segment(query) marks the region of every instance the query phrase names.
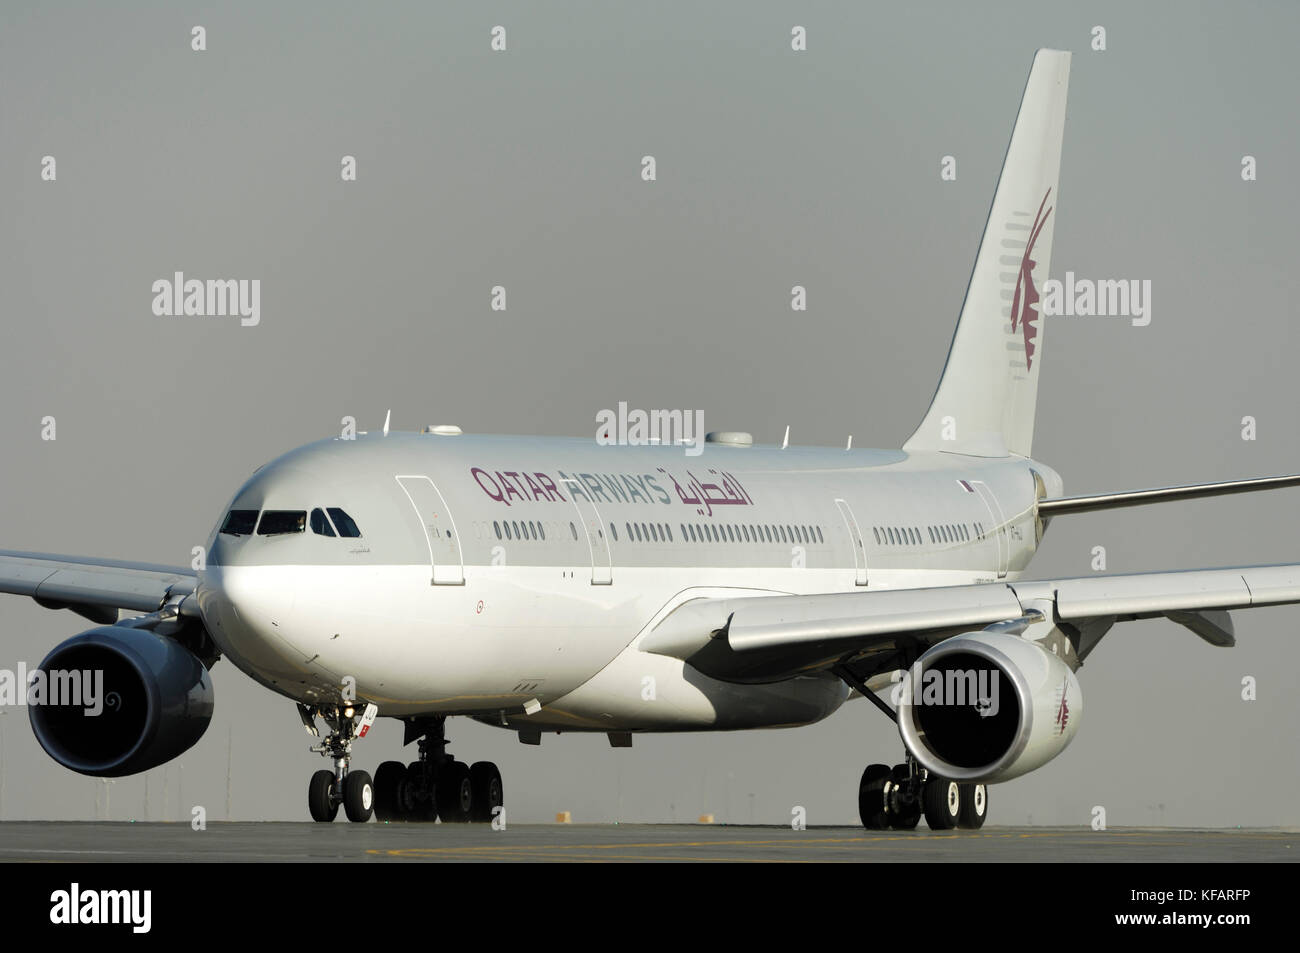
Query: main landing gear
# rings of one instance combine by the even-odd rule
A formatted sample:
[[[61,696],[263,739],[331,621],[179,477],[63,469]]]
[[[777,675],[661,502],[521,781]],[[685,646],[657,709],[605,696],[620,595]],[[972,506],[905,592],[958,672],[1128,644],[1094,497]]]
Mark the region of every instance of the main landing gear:
[[[314,718],[321,717],[331,730],[322,743],[310,749],[334,760],[334,769],[315,772],[309,784],[308,803],[312,819],[323,823],[335,820],[341,804],[350,822],[365,823],[373,815],[379,822],[492,822],[500,812],[504,801],[502,777],[495,763],[478,762],[469,767],[446,751],[445,717],[407,718],[404,745],[418,739],[418,760],[407,765],[394,761],[380,763],[373,780],[367,772],[349,769],[352,742],[359,736],[354,707],[321,707],[314,709],[299,705],[300,715],[309,733],[318,734]]]
[[[860,779],[858,799],[860,820],[865,828],[871,830],[914,830],[923,815],[930,830],[980,829],[987,817],[988,791],[984,784],[958,782],[932,774],[908,754],[905,763],[893,766],[869,764]],[[873,692],[858,675],[847,666],[841,665],[832,669],[838,676],[892,720],[897,722],[897,713]]]
[[[914,830],[923,815],[930,830],[977,829],[983,826],[987,814],[988,796],[986,785],[958,782],[931,774],[909,756],[906,763],[890,767],[879,764],[868,765],[861,778],[859,789],[859,814],[863,826],[870,830]]]

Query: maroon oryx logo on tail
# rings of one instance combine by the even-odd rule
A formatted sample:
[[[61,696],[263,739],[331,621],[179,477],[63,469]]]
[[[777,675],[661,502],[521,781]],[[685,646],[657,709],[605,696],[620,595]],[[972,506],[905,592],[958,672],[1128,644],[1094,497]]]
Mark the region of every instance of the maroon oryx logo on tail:
[[[1012,332],[1021,325],[1024,341],[1027,370],[1032,367],[1032,358],[1035,348],[1034,339],[1037,335],[1037,325],[1030,320],[1040,317],[1037,307],[1040,296],[1035,286],[1032,273],[1036,263],[1031,256],[1036,241],[1051,212],[1051,208],[1044,209],[1050,191],[1050,187],[1043,199],[1035,219],[1020,265],[1011,310]]]

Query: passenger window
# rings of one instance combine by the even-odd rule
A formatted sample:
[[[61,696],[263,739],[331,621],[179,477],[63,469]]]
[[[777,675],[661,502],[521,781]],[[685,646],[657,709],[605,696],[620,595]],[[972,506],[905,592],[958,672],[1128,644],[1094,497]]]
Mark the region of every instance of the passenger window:
[[[223,534],[238,536],[251,535],[254,531],[257,522],[258,510],[231,510],[226,518],[220,531]]]
[[[320,508],[316,508],[311,511],[310,518],[310,526],[313,533],[328,537],[335,537],[336,534],[332,526],[329,522],[324,512]]]
[[[571,521],[570,526],[572,537],[575,542],[578,538],[578,534],[576,529],[576,525]]]
[[[360,538],[362,535],[357,525],[345,511],[336,507],[327,507],[326,510],[341,538]]]
[[[306,511],[273,511],[269,510],[263,512],[258,527],[258,535],[266,536],[299,533],[304,532],[307,515]]]
[[[611,532],[611,539],[616,542],[618,539],[615,524],[611,521],[609,525]]]
[[[502,534],[500,525],[498,521],[493,521],[493,526],[495,533],[496,537],[498,540],[502,539]]]
[[[539,535],[541,540],[545,542],[545,530],[544,523],[539,521],[538,526]]]

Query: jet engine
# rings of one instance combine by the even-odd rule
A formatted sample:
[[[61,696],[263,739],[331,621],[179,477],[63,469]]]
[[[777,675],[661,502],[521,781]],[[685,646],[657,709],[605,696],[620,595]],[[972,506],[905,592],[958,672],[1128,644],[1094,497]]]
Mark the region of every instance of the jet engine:
[[[904,676],[898,695],[898,727],[907,750],[929,771],[950,780],[988,783],[1010,780],[1041,766],[1062,752],[1077,732],[1082,712],[1082,696],[1076,675],[1061,658],[1028,639],[1005,633],[985,631],[954,637],[929,649]]]
[[[31,678],[28,690],[29,717],[35,736],[47,754],[64,767],[83,774],[100,777],[118,777],[142,772],[176,757],[194,745],[207,729],[214,708],[211,676],[201,661],[180,643],[144,629],[104,625],[64,641],[47,655]]]

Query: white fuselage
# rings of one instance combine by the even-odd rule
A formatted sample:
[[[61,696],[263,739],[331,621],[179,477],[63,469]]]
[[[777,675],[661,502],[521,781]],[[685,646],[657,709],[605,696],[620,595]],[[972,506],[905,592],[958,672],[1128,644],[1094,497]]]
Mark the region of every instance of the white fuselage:
[[[847,698],[847,690],[835,676],[823,674],[741,685],[708,678],[678,659],[639,651],[639,638],[685,602],[702,598],[961,585],[1015,578],[1033,555],[1041,529],[1035,526],[1038,472],[1053,495],[1062,489],[1054,471],[1023,458],[890,451],[710,446],[698,457],[667,446],[605,447],[583,440],[394,434],[309,444],[260,469],[235,496],[229,510],[304,512],[342,508],[361,530],[356,539],[302,532],[267,535],[214,532],[197,594],[209,631],[229,660],[263,684],[301,702],[337,700],[348,687],[387,715],[468,714],[503,726],[602,731],[706,730],[804,724],[827,716]]]

